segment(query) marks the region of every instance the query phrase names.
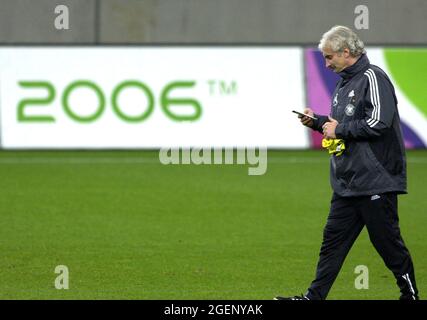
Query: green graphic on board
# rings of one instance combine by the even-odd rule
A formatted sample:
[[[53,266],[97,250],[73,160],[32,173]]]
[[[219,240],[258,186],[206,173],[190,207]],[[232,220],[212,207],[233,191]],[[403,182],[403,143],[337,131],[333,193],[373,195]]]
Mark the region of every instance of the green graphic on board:
[[[410,101],[419,110],[427,117],[427,49],[420,49],[412,48],[410,49],[384,49],[384,55],[388,68],[396,83],[400,89]]]

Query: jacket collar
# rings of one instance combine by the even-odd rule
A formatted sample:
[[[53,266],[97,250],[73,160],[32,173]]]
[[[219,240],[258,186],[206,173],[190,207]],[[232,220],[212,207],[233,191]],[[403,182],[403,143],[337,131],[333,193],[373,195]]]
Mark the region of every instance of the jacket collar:
[[[352,65],[346,68],[342,71],[337,74],[345,80],[347,80],[353,77],[353,76],[366,69],[370,63],[368,58],[366,54],[362,54],[356,62]]]

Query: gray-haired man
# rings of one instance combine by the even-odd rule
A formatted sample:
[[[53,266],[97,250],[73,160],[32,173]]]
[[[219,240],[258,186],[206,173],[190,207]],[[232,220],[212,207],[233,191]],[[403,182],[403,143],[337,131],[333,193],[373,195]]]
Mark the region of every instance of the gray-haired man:
[[[397,195],[406,193],[406,162],[396,98],[393,85],[387,75],[378,67],[370,64],[363,43],[351,29],[341,26],[335,26],[323,35],[319,45],[325,59],[326,66],[341,76],[333,95],[330,116],[315,115],[318,120],[313,120],[308,117],[301,117],[302,124],[323,133],[325,139],[340,139],[344,141],[345,151],[331,155],[330,180],[334,192],[332,198],[330,211],[324,231],[322,244],[315,278],[305,295],[297,296],[291,298],[277,297],[278,300],[322,300],[326,298],[341,268],[345,258],[362,229],[366,226],[372,243],[386,265],[393,273],[401,292],[400,299],[418,300],[418,296],[412,259],[401,237],[397,209]],[[312,109],[306,109],[305,113],[313,116]]]

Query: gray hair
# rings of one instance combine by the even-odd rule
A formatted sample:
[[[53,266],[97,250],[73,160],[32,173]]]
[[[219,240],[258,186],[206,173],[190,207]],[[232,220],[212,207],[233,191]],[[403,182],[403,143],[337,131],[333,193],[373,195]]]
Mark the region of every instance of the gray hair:
[[[329,48],[335,52],[342,52],[346,48],[348,48],[351,56],[356,57],[360,56],[362,54],[366,53],[363,43],[354,31],[347,27],[343,26],[333,26],[330,30],[323,34],[318,47],[322,52],[324,48]]]

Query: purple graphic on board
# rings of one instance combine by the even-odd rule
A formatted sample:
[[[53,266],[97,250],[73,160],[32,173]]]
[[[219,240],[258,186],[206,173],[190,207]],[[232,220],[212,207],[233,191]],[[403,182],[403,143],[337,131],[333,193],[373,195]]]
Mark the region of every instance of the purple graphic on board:
[[[416,133],[404,122],[401,120],[400,122],[405,144],[406,149],[421,148],[426,148],[426,146]]]
[[[340,77],[325,67],[324,59],[320,51],[310,48],[312,49],[305,49],[304,56],[305,56],[306,90],[308,106],[317,114],[324,115],[329,115],[332,97],[335,86]],[[418,136],[407,124],[401,121],[401,126],[403,133],[405,145],[406,148],[424,148],[426,147],[422,140]],[[315,148],[321,148],[321,143],[323,136],[319,133],[311,130],[311,146]]]
[[[339,78],[340,77],[324,67],[323,55],[318,50],[312,49],[305,49],[306,75],[306,84],[308,106],[317,114],[326,115],[330,114],[331,97],[336,83]],[[317,148],[321,148],[322,135],[315,131],[311,131],[312,143],[312,147]]]

